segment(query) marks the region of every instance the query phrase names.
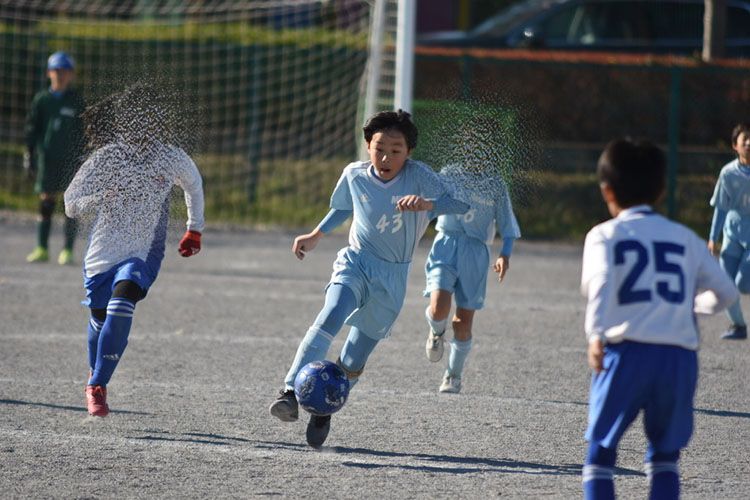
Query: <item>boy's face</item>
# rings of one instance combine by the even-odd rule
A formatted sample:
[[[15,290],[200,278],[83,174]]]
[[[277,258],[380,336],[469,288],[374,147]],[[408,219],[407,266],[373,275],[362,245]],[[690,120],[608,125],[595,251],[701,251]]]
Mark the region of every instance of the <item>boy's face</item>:
[[[375,133],[368,145],[368,150],[369,156],[378,177],[386,181],[394,178],[400,171],[403,167],[410,153],[405,137],[401,132],[391,130]]]
[[[741,132],[738,137],[733,147],[739,158],[740,162],[747,165],[750,161],[750,134],[745,132]]]
[[[66,90],[73,80],[74,74],[73,70],[67,69],[54,69],[47,72],[50,81],[52,90],[57,91],[62,91]]]

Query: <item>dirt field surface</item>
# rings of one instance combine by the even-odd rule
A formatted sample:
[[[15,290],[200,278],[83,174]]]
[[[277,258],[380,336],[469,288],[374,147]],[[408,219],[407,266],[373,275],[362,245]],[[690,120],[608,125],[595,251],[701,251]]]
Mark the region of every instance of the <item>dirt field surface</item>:
[[[345,407],[333,417],[331,432],[322,452],[305,445],[306,414],[296,423],[282,423],[267,413],[299,343],[323,302],[323,292],[336,251],[347,243],[345,234],[328,236],[302,263],[291,254],[292,233],[208,230],[202,254],[185,260],[175,251],[179,233],[172,233],[160,276],[146,298],[137,305],[129,345],[109,386],[110,417],[103,419],[88,417],[85,407],[87,309],[79,304],[84,297],[80,266],[62,267],[55,263],[62,240],[59,217],[54,222],[49,263],[32,265],[23,260],[36,241],[33,220],[0,216],[0,498],[252,498],[272,496],[322,498],[580,498],[589,377],[582,328],[585,303],[578,290],[582,246],[518,241],[505,283],[488,282],[487,308],[477,313],[474,329],[475,340],[460,395],[438,394],[443,365],[425,359],[423,265],[429,246],[426,240],[415,255],[405,306],[390,339],[379,344]],[[721,315],[700,320],[703,336],[695,434],[680,463],[683,499],[750,499],[750,342],[718,339],[728,320]],[[646,498],[648,485],[641,466],[646,443],[639,420],[621,441],[615,487],[620,498]],[[347,330],[341,330],[328,357],[335,360]],[[81,240],[75,253],[80,264],[84,246]]]

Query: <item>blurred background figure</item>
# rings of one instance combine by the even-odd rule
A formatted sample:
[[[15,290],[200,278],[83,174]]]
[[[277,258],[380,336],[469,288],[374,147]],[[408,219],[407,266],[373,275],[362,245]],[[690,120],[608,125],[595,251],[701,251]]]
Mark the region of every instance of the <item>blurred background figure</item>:
[[[83,152],[83,130],[81,116],[85,106],[82,96],[72,86],[75,74],[75,63],[72,57],[64,52],[59,51],[52,54],[47,60],[47,74],[50,86],[35,95],[26,121],[25,138],[27,150],[24,155],[24,167],[30,179],[35,179],[35,192],[39,194],[39,217],[36,248],[25,258],[29,262],[45,262],[49,260],[48,242],[58,193],[64,191],[82,160]],[[65,242],[57,260],[61,266],[73,263],[73,248],[76,232],[75,220],[66,217],[64,225]]]

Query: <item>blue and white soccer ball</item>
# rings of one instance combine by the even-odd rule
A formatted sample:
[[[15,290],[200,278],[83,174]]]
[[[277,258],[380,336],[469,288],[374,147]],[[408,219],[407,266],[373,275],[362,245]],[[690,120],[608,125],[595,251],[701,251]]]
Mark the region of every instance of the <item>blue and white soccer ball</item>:
[[[343,407],[347,399],[350,387],[348,378],[342,369],[333,362],[324,360],[322,361],[314,361],[304,366],[297,374],[294,384],[294,392],[300,406],[305,410],[314,415],[321,416],[331,415]]]

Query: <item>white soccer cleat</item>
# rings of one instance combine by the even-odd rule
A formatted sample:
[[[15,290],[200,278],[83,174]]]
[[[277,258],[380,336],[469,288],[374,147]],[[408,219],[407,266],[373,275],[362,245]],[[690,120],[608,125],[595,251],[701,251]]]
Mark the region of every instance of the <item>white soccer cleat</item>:
[[[440,361],[443,355],[444,351],[444,340],[443,335],[437,335],[430,329],[426,343],[425,347],[427,359],[432,362]]]
[[[439,392],[444,393],[459,393],[461,389],[461,378],[453,377],[447,374],[443,378],[443,380],[439,389]]]

